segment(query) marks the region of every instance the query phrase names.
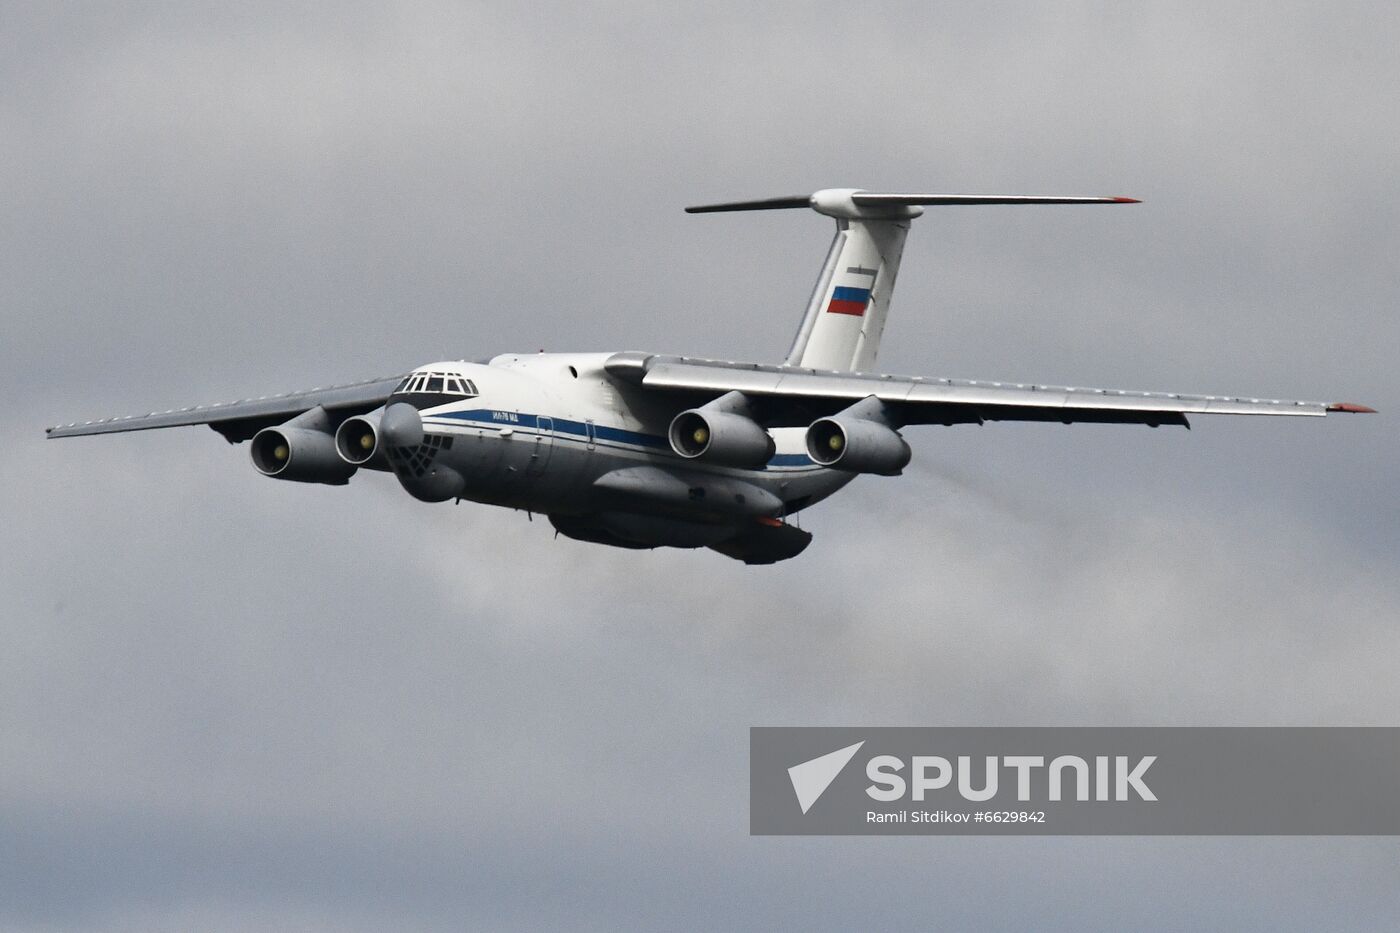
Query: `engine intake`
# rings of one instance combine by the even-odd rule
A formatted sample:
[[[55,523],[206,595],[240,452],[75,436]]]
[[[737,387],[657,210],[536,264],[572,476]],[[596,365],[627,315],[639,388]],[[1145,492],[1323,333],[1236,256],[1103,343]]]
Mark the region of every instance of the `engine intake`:
[[[323,408],[319,406],[277,427],[264,428],[252,438],[250,453],[253,464],[263,475],[278,479],[336,485],[344,485],[357,470],[355,465],[344,460],[338,455],[329,417]]]
[[[668,435],[672,450],[681,457],[745,468],[762,466],[772,458],[776,445],[768,432],[751,417],[747,400],[741,393],[731,392],[701,407],[681,412],[671,422]]]
[[[887,422],[879,402],[872,397],[834,416],[818,419],[809,426],[806,435],[806,445],[809,457],[821,466],[852,472],[892,476],[899,475],[911,460],[912,453],[908,444]]]
[[[389,468],[379,430],[381,411],[352,417],[345,420],[336,431],[334,438],[337,454],[347,463],[360,467],[385,470]]]

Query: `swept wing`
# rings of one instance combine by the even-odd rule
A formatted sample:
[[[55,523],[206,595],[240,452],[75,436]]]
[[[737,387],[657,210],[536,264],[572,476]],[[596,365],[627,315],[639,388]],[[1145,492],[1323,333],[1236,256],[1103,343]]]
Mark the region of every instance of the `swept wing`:
[[[1188,414],[1323,416],[1330,412],[1369,412],[1373,409],[1354,404],[1125,390],[815,370],[801,368],[621,352],[608,360],[607,368],[614,376],[645,389],[713,399],[735,390],[760,404],[768,426],[799,426],[874,395],[904,424],[945,424],[1017,421],[1128,423],[1189,425]]]
[[[319,405],[334,414],[345,417],[370,411],[382,405],[404,376],[400,375],[285,394],[211,405],[63,425],[46,429],[47,437],[56,438],[207,424],[232,443],[250,439],[260,429],[279,424]]]

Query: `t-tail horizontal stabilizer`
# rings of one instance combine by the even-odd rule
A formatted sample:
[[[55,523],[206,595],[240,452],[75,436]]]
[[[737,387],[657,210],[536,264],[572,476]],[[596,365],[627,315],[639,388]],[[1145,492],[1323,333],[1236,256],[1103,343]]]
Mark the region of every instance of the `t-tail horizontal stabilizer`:
[[[1121,197],[1067,197],[948,194],[883,193],[852,189],[826,189],[810,194],[686,207],[688,214],[808,208],[836,219],[837,231],[785,363],[811,369],[846,371],[871,370],[876,358],[910,220],[921,215],[925,206],[989,205],[1096,204],[1137,203],[1136,199]]]
[[[813,194],[690,206],[685,208],[686,213],[709,213],[809,208],[822,213],[832,213],[831,208],[847,198],[851,205],[874,212],[884,208],[931,206],[984,205],[1090,204],[1140,203],[1139,199],[1117,196],[1095,197],[1027,196],[1007,195],[878,193],[854,189],[824,189]]]

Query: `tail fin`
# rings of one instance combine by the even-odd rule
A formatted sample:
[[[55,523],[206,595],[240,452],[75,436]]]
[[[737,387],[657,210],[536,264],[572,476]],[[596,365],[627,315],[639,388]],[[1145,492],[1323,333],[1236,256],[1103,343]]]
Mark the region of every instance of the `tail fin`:
[[[807,368],[831,370],[867,370],[875,362],[910,222],[922,214],[922,206],[1010,204],[1077,204],[1136,203],[1135,199],[1118,197],[1081,198],[1014,196],[895,194],[866,192],[856,189],[826,189],[810,195],[687,207],[689,213],[807,208],[834,218],[838,228],[785,364]]]

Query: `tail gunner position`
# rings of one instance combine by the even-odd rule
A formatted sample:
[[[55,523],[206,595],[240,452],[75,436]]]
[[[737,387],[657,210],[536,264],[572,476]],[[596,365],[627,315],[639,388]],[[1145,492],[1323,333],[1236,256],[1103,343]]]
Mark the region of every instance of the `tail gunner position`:
[[[1132,199],[896,194],[830,188],[810,195],[686,208],[691,213],[808,208],[836,220],[836,233],[786,360],[770,366],[634,352],[504,354],[483,363],[441,362],[422,366],[405,375],[288,395],[49,428],[51,438],[206,424],[233,443],[249,441],[254,468],[275,479],[343,486],[361,470],[392,473],[408,494],[427,502],[463,499],[546,514],[560,534],[623,548],[706,547],[747,563],[770,563],[795,557],[812,537],[787,518],[835,493],[859,474],[899,475],[912,455],[900,431],[910,425],[982,424],[989,421],[1101,422],[1188,426],[1188,414],[1323,416],[1329,412],[1370,412],[1361,405],[1062,387],[873,374],[906,235],[926,205],[1135,203]]]

